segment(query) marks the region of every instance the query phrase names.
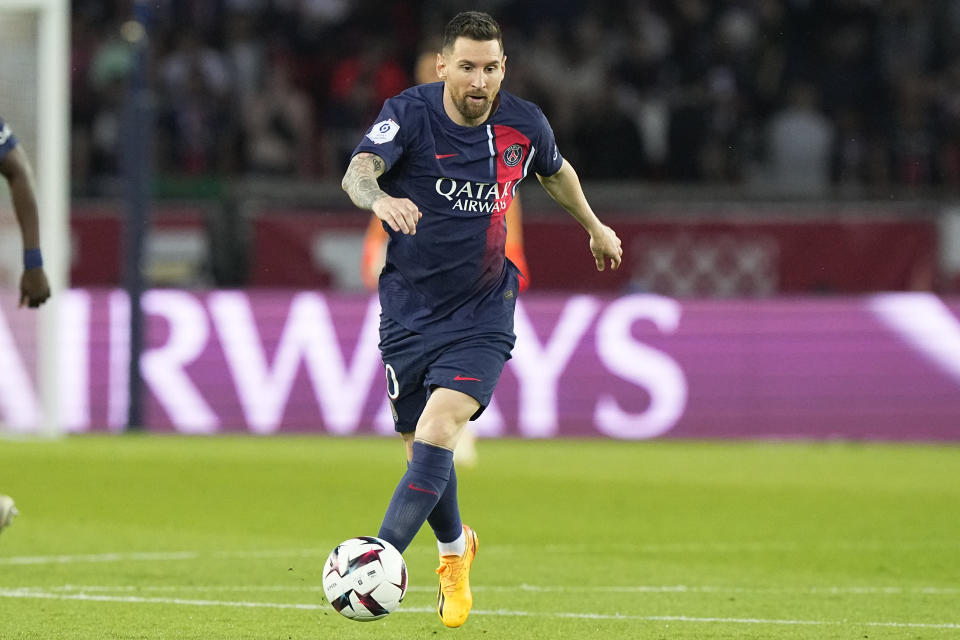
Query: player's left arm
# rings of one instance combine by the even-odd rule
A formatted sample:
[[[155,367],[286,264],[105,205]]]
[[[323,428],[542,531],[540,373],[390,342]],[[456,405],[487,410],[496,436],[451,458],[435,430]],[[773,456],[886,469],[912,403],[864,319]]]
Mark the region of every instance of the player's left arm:
[[[553,199],[576,219],[590,235],[590,249],[594,257],[598,271],[604,270],[606,260],[609,259],[611,269],[616,270],[620,266],[623,252],[620,239],[613,230],[598,219],[587,201],[577,174],[572,165],[564,159],[561,168],[554,174],[550,176],[537,175],[540,182]]]
[[[21,232],[25,258],[25,267],[20,284],[20,306],[26,305],[37,307],[48,299],[50,295],[49,283],[42,266],[42,260],[40,256],[39,217],[32,170],[26,155],[19,146],[15,146],[0,161],[0,173],[7,179],[15,213]]]

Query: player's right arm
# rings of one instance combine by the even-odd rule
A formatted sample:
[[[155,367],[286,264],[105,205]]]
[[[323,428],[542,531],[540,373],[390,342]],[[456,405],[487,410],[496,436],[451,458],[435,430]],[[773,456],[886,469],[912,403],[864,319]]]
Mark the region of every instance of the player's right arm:
[[[396,232],[407,234],[415,234],[417,224],[422,214],[413,202],[405,198],[394,198],[383,191],[376,180],[386,171],[386,165],[383,159],[373,153],[361,152],[352,158],[341,183],[342,188],[350,197],[353,203],[360,208],[370,210]]]
[[[37,307],[48,299],[50,295],[48,280],[42,266],[42,257],[40,259],[39,218],[32,171],[26,155],[18,145],[0,158],[0,173],[7,179],[16,218],[20,227],[25,257],[25,267],[20,283],[20,306]],[[31,258],[37,265],[26,260],[28,254],[33,254]]]

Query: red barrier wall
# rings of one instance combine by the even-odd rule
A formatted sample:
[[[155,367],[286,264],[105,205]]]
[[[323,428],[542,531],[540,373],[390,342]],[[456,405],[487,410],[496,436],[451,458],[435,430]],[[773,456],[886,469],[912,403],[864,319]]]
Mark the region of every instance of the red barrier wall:
[[[674,214],[671,219],[628,218],[621,214],[603,214],[625,242],[624,268],[614,273],[596,273],[585,233],[573,220],[559,214],[552,219],[529,217],[524,226],[526,253],[534,291],[584,290],[594,292],[648,291],[680,297],[760,297],[777,294],[846,293],[934,289],[937,275],[937,228],[930,215],[905,219],[882,219],[867,215],[828,220],[825,213],[798,211],[796,221],[759,219],[721,221]],[[251,222],[250,262],[247,282],[252,286],[350,289],[357,287],[357,279],[349,277],[359,270],[359,248],[367,216],[362,212],[311,213],[277,210],[260,212]],[[71,220],[74,239],[72,282],[75,286],[115,285],[121,282],[122,248],[122,222],[116,210],[80,210]],[[204,210],[173,207],[154,212],[154,228],[176,242],[178,233],[206,238]],[[153,271],[176,275],[169,267]],[[200,264],[206,255],[192,257]]]

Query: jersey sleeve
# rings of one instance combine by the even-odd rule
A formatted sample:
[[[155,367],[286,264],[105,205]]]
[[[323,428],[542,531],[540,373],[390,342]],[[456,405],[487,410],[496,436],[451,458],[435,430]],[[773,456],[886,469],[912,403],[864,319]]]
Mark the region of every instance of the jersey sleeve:
[[[0,161],[11,151],[17,146],[17,140],[8,124],[4,122],[2,118],[0,118]]]
[[[534,171],[541,176],[548,177],[559,171],[563,163],[563,158],[559,152],[555,139],[554,133],[543,112],[537,109],[538,125],[539,130],[536,144],[538,151],[534,159]]]
[[[383,159],[388,170],[403,156],[404,142],[408,133],[405,129],[405,110],[398,100],[391,98],[386,101],[375,123],[370,127],[353,152],[353,156],[363,152],[373,153]]]

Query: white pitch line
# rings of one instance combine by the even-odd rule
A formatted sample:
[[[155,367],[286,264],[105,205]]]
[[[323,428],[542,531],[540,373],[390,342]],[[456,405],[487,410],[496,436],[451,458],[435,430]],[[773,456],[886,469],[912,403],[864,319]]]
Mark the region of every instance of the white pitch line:
[[[716,623],[754,625],[855,626],[935,629],[960,629],[960,623],[872,622],[847,621],[704,617],[684,616],[657,616],[564,612],[535,612],[501,609],[496,610],[473,610],[471,615],[521,617],[549,617],[569,619],[615,620],[666,622]],[[151,598],[136,596],[113,596],[85,594],[63,594],[17,589],[0,589],[0,597],[12,598],[155,604],[169,604],[191,606],[207,606],[310,610],[332,610],[330,606],[308,603],[288,603],[237,601],[197,600],[177,598]],[[399,608],[397,613],[433,613],[433,608],[411,608]]]
[[[946,587],[850,586],[803,587],[760,587],[661,585],[587,586],[576,587],[564,586],[542,586],[522,584],[517,587],[486,587],[491,590],[572,593],[588,592],[619,593],[753,593],[770,594],[809,594],[848,595],[960,595],[960,588]],[[482,590],[484,586],[472,587]]]
[[[911,551],[933,549],[956,548],[960,547],[960,540],[930,540],[926,541],[832,541],[820,543],[811,543],[799,541],[743,542],[683,542],[661,543],[620,543],[601,545],[591,543],[575,544],[547,544],[540,547],[544,551],[569,553],[573,552],[596,553],[604,548],[641,553],[730,553],[753,552],[806,552],[843,551],[875,552],[888,551]],[[520,552],[529,550],[529,546],[504,544],[495,546],[494,550],[499,552],[510,551]]]
[[[56,600],[71,600],[103,602],[166,604],[197,606],[216,606],[250,608],[298,609],[314,610],[332,609],[330,606],[306,603],[281,603],[238,601],[220,601],[216,600],[127,596],[113,596],[82,593],[72,594],[54,593],[22,589],[0,589],[0,597],[9,598],[41,599]]]
[[[0,559],[0,565],[27,565],[89,563],[109,563],[135,561],[154,561],[195,560],[205,557],[222,559],[233,558],[257,558],[310,557],[325,556],[330,552],[313,548],[313,549],[267,550],[217,551],[128,552],[116,552],[96,554],[79,554],[36,556],[14,556]]]
[[[95,563],[125,562],[139,560],[154,561],[187,560],[197,559],[200,555],[196,552],[133,552],[127,553],[78,554],[68,555],[36,556],[16,556],[4,558],[0,558],[0,565],[27,565],[50,564]]]
[[[951,587],[845,586],[797,587],[769,587],[661,585],[581,586],[549,586],[521,584],[517,585],[473,585],[472,590],[476,592],[499,593],[615,593],[727,594],[732,593],[838,595],[942,595],[951,596],[960,595],[960,588]],[[58,586],[16,587],[21,590],[63,592],[243,592],[261,593],[272,592],[298,592],[317,593],[322,591],[322,587],[317,585],[76,585],[68,584]],[[409,585],[408,592],[434,592],[438,588],[434,585]]]
[[[960,541],[933,540],[916,542],[902,541],[897,542],[863,541],[852,542],[838,541],[821,544],[803,544],[798,542],[718,543],[693,542],[626,544],[616,544],[616,553],[727,553],[758,552],[823,552],[832,550],[870,552],[910,551],[960,547]],[[78,554],[35,556],[17,556],[0,558],[0,565],[25,565],[143,561],[195,560],[201,558],[243,558],[326,557],[328,549],[307,548],[302,549],[216,551],[114,552],[94,554]],[[553,553],[598,553],[598,544],[554,544],[541,546],[541,550]],[[504,544],[489,545],[485,546],[485,553],[513,553],[529,551],[529,546]],[[409,551],[416,554],[425,553],[427,549],[414,548]]]
[[[300,592],[315,593],[322,592],[322,587],[317,585],[144,585],[140,586],[128,585],[73,585],[69,584],[60,586],[14,587],[13,590],[60,592],[179,592],[183,591],[220,592],[250,592],[254,593],[277,592]],[[413,587],[408,587],[409,592]],[[436,587],[430,589],[435,591]]]

